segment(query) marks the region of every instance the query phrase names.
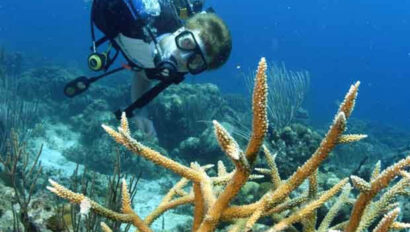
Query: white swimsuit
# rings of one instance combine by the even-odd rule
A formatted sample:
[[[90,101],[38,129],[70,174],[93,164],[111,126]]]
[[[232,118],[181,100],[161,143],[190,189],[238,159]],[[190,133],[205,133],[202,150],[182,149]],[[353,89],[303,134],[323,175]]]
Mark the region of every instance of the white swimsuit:
[[[155,68],[154,60],[153,47],[153,43],[149,44],[140,39],[136,39],[128,37],[120,33],[114,40],[120,47],[124,54],[130,61],[139,66],[145,68]]]

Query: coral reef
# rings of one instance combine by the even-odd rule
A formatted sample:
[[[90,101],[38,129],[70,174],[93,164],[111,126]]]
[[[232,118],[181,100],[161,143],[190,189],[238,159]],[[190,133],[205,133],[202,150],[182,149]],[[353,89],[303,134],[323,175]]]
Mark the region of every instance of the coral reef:
[[[109,145],[109,138],[104,131],[100,130],[100,125],[98,121],[104,121],[113,123],[117,121],[110,110],[110,104],[105,100],[99,99],[95,99],[79,114],[71,117],[69,121],[70,125],[74,128],[79,128],[80,135],[79,142],[70,148],[63,151],[63,155],[69,160],[82,164],[93,170],[106,174],[109,173],[115,161],[115,155],[118,149],[119,148]],[[124,172],[131,172],[137,166],[144,170],[144,178],[157,178],[164,172],[160,169],[156,168],[150,163],[136,157],[125,155],[121,161]],[[133,136],[146,143],[158,150],[165,152],[163,148],[159,146],[157,142],[147,139],[141,131],[134,131]],[[135,127],[135,120],[129,123]],[[105,154],[104,159],[101,159],[101,154]]]
[[[217,142],[214,138],[214,132],[212,127],[207,127],[201,134],[196,137],[192,136],[188,137],[178,144],[178,147],[174,148],[170,153],[172,157],[178,157],[188,162],[196,161],[202,163],[204,162],[209,163],[214,163],[223,157],[223,153],[220,148]],[[225,126],[229,127],[230,125],[226,123],[220,123]],[[197,154],[194,157],[193,154]]]
[[[41,231],[41,225],[43,220],[51,214],[52,205],[46,205],[42,197],[33,197],[39,193],[42,188],[38,186],[44,183],[46,178],[43,178],[43,168],[39,159],[42,152],[42,146],[37,152],[35,156],[30,155],[26,149],[24,143],[19,140],[19,136],[12,131],[11,136],[7,142],[7,148],[4,152],[0,152],[0,178],[7,186],[13,188],[11,192],[6,190],[1,194],[10,199],[6,204],[0,204],[0,211],[4,211],[9,212],[4,216],[10,218],[13,223],[6,226],[14,231],[20,231],[20,227],[25,231],[33,231],[31,232]]]
[[[0,230],[7,232],[8,231],[48,231],[45,227],[45,221],[53,215],[54,205],[50,205],[47,196],[43,194],[39,195],[33,197],[28,205],[29,211],[27,215],[28,217],[27,219],[32,227],[30,230],[24,230],[24,224],[19,220],[18,213],[21,210],[20,207],[16,201],[16,195],[14,189],[10,187],[3,185],[0,180],[1,197],[0,198]]]
[[[19,90],[18,95],[26,100],[35,99],[41,101],[42,115],[47,115],[47,119],[54,115],[54,121],[63,121],[67,120],[71,117],[79,115],[87,108],[89,112],[95,111],[100,112],[102,107],[114,111],[109,107],[113,105],[120,106],[129,99],[129,88],[125,85],[118,85],[112,86],[99,83],[93,85],[86,94],[72,99],[68,99],[63,92],[65,84],[78,76],[82,75],[81,71],[74,69],[69,69],[58,66],[43,66],[30,69],[22,74],[18,81]],[[98,104],[93,102],[98,100]],[[94,117],[99,116],[96,113]]]
[[[63,151],[64,156],[69,160],[83,164],[96,171],[107,173],[114,161],[113,152],[116,148],[109,145],[108,138],[100,128],[101,121],[111,124],[117,121],[111,112],[129,103],[129,89],[127,75],[113,77],[95,84],[83,95],[70,99],[64,96],[62,90],[66,82],[82,74],[79,70],[55,66],[42,66],[25,71],[18,80],[18,96],[26,101],[37,99],[37,115],[45,121],[43,128],[51,127],[61,123],[67,125],[68,129],[73,128],[80,137],[73,147]],[[159,131],[158,141],[150,141],[137,130],[134,135],[141,141],[162,151],[167,151],[171,155],[189,161],[198,159],[191,154],[196,153],[201,154],[199,161],[205,161],[211,159],[216,162],[223,154],[213,137],[211,118],[219,120],[235,114],[225,101],[218,88],[211,84],[181,84],[168,89],[147,106],[149,117],[155,124],[155,128]],[[157,169],[153,172],[150,164],[131,158],[124,160],[124,171],[131,170],[136,164],[145,169],[147,175],[151,178],[160,174]],[[136,124],[135,118],[129,120],[131,125]],[[101,160],[101,153],[108,154],[105,158]]]
[[[288,176],[293,173],[296,169],[306,161],[319,145],[321,138],[319,134],[308,127],[301,124],[292,124],[280,129],[274,130],[270,130],[266,138],[266,144],[270,150],[277,152],[276,163],[281,167],[279,171],[281,176]]]
[[[153,121],[157,131],[168,131],[171,133],[159,133],[158,137],[162,146],[169,150],[175,149],[175,144],[178,144],[189,137],[199,137],[203,132],[211,123],[212,119],[223,119],[229,111],[228,106],[222,96],[217,86],[210,84],[180,84],[175,86],[170,87],[149,105],[148,109],[150,117]]]
[[[117,142],[136,154],[183,177],[165,196],[160,205],[144,219],[140,218],[132,208],[130,196],[125,179],[122,183],[122,207],[119,213],[104,207],[80,193],[74,193],[51,179],[48,189],[59,197],[69,200],[72,204],[79,204],[84,208],[84,212],[91,210],[103,216],[113,220],[134,225],[140,231],[151,231],[150,224],[166,211],[181,205],[194,204],[192,231],[214,231],[225,222],[230,222],[229,231],[249,231],[257,227],[256,223],[263,217],[270,217],[273,222],[268,231],[280,231],[289,228],[296,230],[295,223],[302,223],[304,231],[315,231],[342,230],[349,232],[366,229],[376,220],[382,217],[374,231],[409,228],[409,224],[396,222],[400,209],[394,202],[397,195],[408,193],[406,189],[410,182],[410,174],[404,170],[410,166],[410,156],[381,171],[380,165],[376,165],[369,182],[357,176],[350,177],[353,185],[359,192],[356,201],[351,201],[350,186],[346,177],[324,193],[318,191],[317,169],[329,155],[336,145],[358,141],[366,137],[359,134],[344,134],[346,123],[352,112],[355,104],[359,83],[352,85],[340,107],[327,133],[313,155],[286,180],[282,180],[279,174],[274,155],[262,144],[268,127],[267,116],[267,104],[266,61],[262,58],[257,71],[253,99],[253,113],[252,132],[246,149],[242,150],[234,139],[220,123],[213,121],[216,138],[220,146],[236,167],[232,172],[228,172],[222,162],[218,162],[217,176],[208,176],[207,171],[212,165],[200,166],[197,162],[187,166],[168,158],[132,138],[127,118],[123,115],[118,131],[103,125],[104,130]],[[260,176],[251,175],[253,170],[271,177],[272,187],[267,190],[260,199],[253,203],[242,205],[230,204],[247,182]],[[331,207],[316,230],[317,216],[317,209],[342,190],[342,192],[335,204]],[[354,202],[350,218],[336,225],[332,223],[337,212],[349,202]],[[269,169],[255,169],[254,165],[262,146]],[[308,191],[302,195],[290,196],[306,179],[309,184]],[[397,177],[402,178],[386,191],[382,191]],[[187,192],[185,186],[192,181],[192,190]],[[103,223],[102,227],[103,231],[113,231]],[[382,195],[376,199],[376,195]]]

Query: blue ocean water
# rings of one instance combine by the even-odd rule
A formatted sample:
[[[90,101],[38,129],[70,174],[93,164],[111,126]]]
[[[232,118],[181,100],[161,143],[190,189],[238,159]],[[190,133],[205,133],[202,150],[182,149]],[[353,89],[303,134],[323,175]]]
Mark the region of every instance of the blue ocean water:
[[[410,1],[364,0],[360,1],[348,0],[314,0],[310,1],[282,0],[273,1],[269,0],[208,0],[206,4],[213,7],[216,11],[229,25],[233,38],[233,51],[229,62],[220,70],[201,76],[197,80],[216,83],[226,92],[241,91],[243,85],[238,77],[238,65],[243,70],[253,69],[262,55],[269,60],[285,62],[289,69],[305,69],[311,72],[311,90],[307,105],[313,119],[319,122],[328,122],[336,108],[336,101],[341,100],[349,85],[356,80],[362,81],[358,106],[355,116],[364,119],[400,126],[410,126],[410,73],[409,69],[410,59],[410,18]],[[86,69],[86,60],[90,43],[89,20],[89,3],[82,0],[49,0],[27,1],[1,0],[0,5],[0,43],[11,50],[24,52],[36,62],[46,62],[70,65]]]
[[[269,127],[265,141],[275,155],[281,177],[287,177],[307,160],[317,147],[337,108],[351,84],[360,79],[362,83],[356,108],[347,133],[367,133],[369,137],[355,144],[339,146],[333,150],[329,161],[320,167],[318,181],[323,189],[328,189],[345,176],[357,175],[367,180],[376,161],[380,160],[382,169],[409,154],[410,103],[409,80],[410,44],[410,1],[366,0],[206,0],[206,7],[212,6],[228,24],[233,38],[233,50],[228,63],[218,70],[187,79],[188,83],[215,83],[225,93],[249,94],[241,74],[254,71],[261,56],[278,63],[284,62],[289,70],[308,70],[311,75],[311,87],[304,106],[310,114],[310,121],[303,117],[297,119],[310,125],[295,124],[284,128]],[[117,83],[126,80],[131,72],[106,84],[112,84],[116,89],[101,85],[77,98],[67,98],[61,93],[67,77],[85,74],[96,75],[88,69],[86,59],[90,52],[90,0],[0,0],[0,62],[2,47],[11,52],[22,52],[24,59],[24,73],[4,74],[0,63],[0,156],[13,163],[14,179],[4,174],[8,165],[0,164],[0,199],[7,203],[5,210],[0,204],[0,231],[8,232],[12,221],[37,220],[32,225],[41,228],[56,223],[54,214],[47,222],[36,219],[49,217],[57,204],[49,200],[52,194],[44,188],[49,177],[74,190],[89,192],[87,196],[106,205],[102,200],[107,193],[110,200],[120,186],[120,176],[112,175],[112,169],[128,176],[139,175],[133,180],[127,179],[131,192],[137,191],[133,207],[139,215],[144,217],[161,202],[162,195],[176,181],[170,171],[156,166],[146,159],[135,158],[115,144],[100,127],[101,122],[114,128],[119,124],[112,115],[113,107],[121,107],[128,103],[130,87]],[[164,93],[155,101],[150,119],[136,117],[129,120],[133,139],[184,165],[196,160],[201,164],[216,163],[223,155],[210,129],[214,116],[234,137],[244,149],[250,126],[247,110],[242,109],[250,105],[238,103],[236,96],[226,96],[227,101],[239,108],[235,118],[225,101],[211,85],[182,85],[178,91],[172,90]],[[152,227],[157,231],[175,231],[191,222],[190,211],[188,207],[162,215]],[[262,178],[241,189],[246,197],[236,197],[235,201],[255,202],[258,195],[268,187]],[[22,213],[27,207],[17,207],[16,198],[34,193],[32,200],[36,218]],[[77,217],[76,212],[82,212],[90,202],[86,199],[81,202],[81,210],[70,210],[70,215],[78,218],[79,225],[87,223],[87,217]],[[402,221],[409,222],[408,200],[402,198]],[[349,214],[345,208],[337,218],[339,224]],[[306,185],[293,192],[292,198],[305,191]],[[326,208],[317,211],[318,219],[323,218]],[[2,77],[18,79],[15,86]],[[18,146],[14,126],[23,143]],[[106,188],[107,176],[113,179],[112,185]],[[66,219],[65,210],[56,217]],[[30,170],[31,158],[38,159]],[[185,190],[175,192],[183,198]],[[31,191],[17,191],[20,186],[27,189]],[[142,150],[134,146],[136,154]],[[15,187],[12,191],[3,185]],[[263,163],[256,163],[255,167],[261,167]],[[20,176],[29,182],[20,181]],[[218,175],[222,173],[219,165]],[[79,186],[80,182],[88,186]],[[67,201],[62,204],[65,209]],[[24,178],[28,174],[32,178]]]

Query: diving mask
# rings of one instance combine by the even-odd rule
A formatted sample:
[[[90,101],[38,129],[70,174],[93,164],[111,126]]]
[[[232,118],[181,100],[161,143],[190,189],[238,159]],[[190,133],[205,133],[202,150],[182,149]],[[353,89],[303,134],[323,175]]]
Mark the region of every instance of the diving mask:
[[[208,67],[204,53],[203,53],[200,45],[195,37],[195,33],[182,28],[171,35],[165,36],[159,43],[158,50],[155,60],[156,65],[156,69],[160,71],[162,77],[162,73],[190,73],[194,75],[205,71]],[[169,75],[165,75],[166,78]]]
[[[186,67],[190,73],[194,75],[202,72],[206,70],[208,66],[204,55],[199,44],[196,39],[194,35],[191,31],[185,30],[175,37],[175,41],[177,48],[184,52],[184,53],[187,52],[187,55],[185,56],[186,62]]]

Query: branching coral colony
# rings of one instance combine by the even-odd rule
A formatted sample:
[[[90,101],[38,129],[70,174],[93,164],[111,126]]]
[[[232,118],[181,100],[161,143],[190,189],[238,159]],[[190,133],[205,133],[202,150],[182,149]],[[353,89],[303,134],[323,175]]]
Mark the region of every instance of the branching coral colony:
[[[410,156],[381,172],[379,162],[375,167],[370,180],[366,181],[356,176],[350,177],[354,187],[361,191],[356,200],[349,199],[351,187],[347,177],[327,191],[318,194],[317,173],[318,168],[337,144],[356,142],[366,135],[350,134],[345,135],[346,121],[350,116],[354,107],[359,85],[359,81],[352,85],[338,111],[329,130],[316,151],[287,181],[280,178],[274,157],[262,144],[267,128],[267,104],[266,61],[262,58],[257,69],[253,97],[253,120],[252,133],[246,150],[241,150],[237,143],[227,131],[217,121],[213,121],[216,137],[221,147],[235,165],[235,170],[227,172],[222,162],[218,163],[218,176],[208,176],[206,170],[212,166],[201,166],[197,163],[185,166],[143,145],[131,137],[126,117],[123,114],[120,127],[116,130],[104,125],[103,129],[117,142],[137,154],[183,177],[166,195],[158,207],[143,220],[132,209],[126,181],[122,182],[122,212],[115,212],[102,206],[83,195],[71,191],[51,180],[49,190],[75,204],[88,205],[94,212],[110,219],[132,224],[140,231],[151,231],[150,226],[161,214],[170,209],[186,204],[194,204],[192,231],[214,231],[221,222],[230,223],[229,231],[251,231],[256,222],[263,217],[271,217],[275,224],[267,231],[279,231],[287,229],[297,230],[292,225],[297,222],[302,223],[304,231],[315,231],[324,232],[329,230],[350,232],[366,230],[376,220],[380,220],[374,231],[387,231],[391,229],[401,229],[410,228],[410,224],[396,222],[400,209],[395,201],[395,196],[406,193],[410,184],[410,174],[404,170],[410,165]],[[265,175],[269,175],[274,186],[255,203],[244,205],[230,205],[232,200],[247,181],[258,176],[251,174],[253,170]],[[340,191],[342,192],[323,220],[317,225],[316,210]],[[349,220],[335,225],[331,223],[343,205],[353,202],[353,208]],[[260,149],[262,151],[270,169],[258,169],[253,167]],[[306,194],[291,198],[290,194],[306,180],[308,180],[309,188]],[[382,192],[396,176],[400,178],[390,189]],[[184,187],[192,181],[192,190],[188,192],[184,191]],[[102,230],[112,231],[102,222]]]

